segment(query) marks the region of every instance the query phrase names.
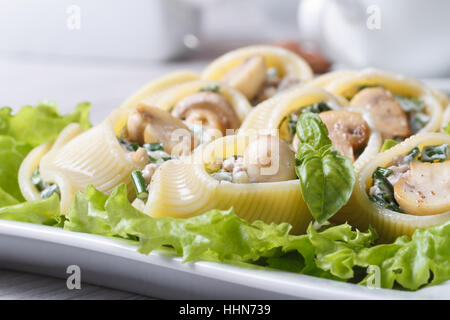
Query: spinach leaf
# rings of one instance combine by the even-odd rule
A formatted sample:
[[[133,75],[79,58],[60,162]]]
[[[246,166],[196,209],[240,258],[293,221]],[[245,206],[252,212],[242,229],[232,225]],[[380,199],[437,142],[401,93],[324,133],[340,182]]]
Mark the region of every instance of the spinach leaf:
[[[437,161],[442,162],[446,160],[450,157],[450,150],[449,145],[445,144],[437,146],[425,146],[422,150],[420,161],[425,162],[432,162]]]
[[[387,178],[389,176],[392,174],[392,170],[386,168],[378,167],[375,171],[372,176],[374,180],[373,186],[377,189],[375,192],[369,196],[371,200],[380,206],[397,212],[402,212],[394,196],[394,190],[392,185]]]
[[[328,105],[327,103],[323,101],[319,101],[305,108],[304,108],[302,112],[308,112],[319,113],[327,111],[332,110]]]
[[[305,112],[300,115],[297,125],[297,132],[300,142],[296,157],[296,173],[300,180],[300,185],[303,197],[313,217],[320,223],[322,223],[333,216],[336,212],[346,204],[351,196],[356,178],[352,163],[349,157],[343,156],[332,150],[332,143],[328,136],[328,131],[325,125],[317,114],[309,112]]]

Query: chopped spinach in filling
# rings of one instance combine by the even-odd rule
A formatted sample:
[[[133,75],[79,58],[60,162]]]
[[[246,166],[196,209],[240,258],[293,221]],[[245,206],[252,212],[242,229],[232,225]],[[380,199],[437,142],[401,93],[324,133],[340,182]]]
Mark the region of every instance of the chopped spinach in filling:
[[[369,191],[369,199],[382,207],[401,213],[403,212],[396,200],[394,196],[394,187],[391,181],[398,181],[399,177],[394,179],[391,177],[395,174],[399,174],[401,176],[408,173],[410,163],[414,161],[427,162],[442,162],[450,159],[450,148],[448,144],[441,145],[432,145],[423,147],[421,151],[418,147],[413,148],[409,153],[402,157],[396,157],[392,166],[386,168],[378,167],[372,175],[373,183]]]
[[[50,198],[56,192],[59,196],[60,194],[60,190],[58,186],[58,185],[44,181],[41,176],[40,173],[39,169],[37,169],[32,173],[31,180],[33,184],[40,193],[40,198],[45,199]]]

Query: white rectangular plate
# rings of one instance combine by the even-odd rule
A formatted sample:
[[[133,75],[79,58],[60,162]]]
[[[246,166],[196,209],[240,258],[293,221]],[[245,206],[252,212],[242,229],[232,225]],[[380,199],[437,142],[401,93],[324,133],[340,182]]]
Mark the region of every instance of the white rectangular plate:
[[[112,238],[68,231],[50,227],[4,220],[0,220],[0,267],[49,275],[54,277],[67,278],[66,270],[69,265],[78,265],[81,269],[82,282],[105,286],[159,298],[178,299],[450,299],[450,281],[414,292],[380,289],[376,289],[303,275],[285,272],[262,270],[208,262],[182,263],[180,258],[171,256],[163,252],[154,252],[149,255],[140,254],[132,243]]]

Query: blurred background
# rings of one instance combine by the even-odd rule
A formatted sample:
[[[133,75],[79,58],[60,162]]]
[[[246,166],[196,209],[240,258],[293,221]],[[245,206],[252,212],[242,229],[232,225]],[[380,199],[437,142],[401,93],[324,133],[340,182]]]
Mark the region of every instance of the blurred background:
[[[397,72],[422,79],[444,91],[450,93],[450,20],[447,16],[450,11],[450,1],[446,0],[178,0],[138,0],[120,1],[98,0],[0,0],[0,105],[7,105],[16,109],[25,104],[33,104],[42,99],[56,100],[64,111],[70,111],[77,102],[90,101],[93,105],[93,122],[99,121],[142,85],[155,78],[175,69],[191,69],[199,71],[216,57],[230,50],[246,45],[265,43],[283,45],[304,57],[318,74],[336,69],[374,67]]]

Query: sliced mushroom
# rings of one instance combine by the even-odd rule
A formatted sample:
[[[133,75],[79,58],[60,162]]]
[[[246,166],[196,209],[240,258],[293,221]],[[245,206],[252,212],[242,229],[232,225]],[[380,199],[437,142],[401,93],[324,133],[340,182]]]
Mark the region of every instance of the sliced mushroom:
[[[394,196],[402,209],[407,213],[420,216],[440,214],[450,210],[450,161],[439,163],[411,162],[409,174],[399,180],[394,186]]]
[[[400,104],[394,97],[390,91],[380,87],[373,87],[364,89],[357,93],[352,99],[350,103],[351,106],[360,106],[371,111],[373,115],[374,122],[376,127],[380,132],[383,139],[392,139],[396,137],[407,137],[411,135],[411,131],[409,127],[408,117],[402,108]]]
[[[172,115],[177,118],[188,121],[200,120],[204,126],[220,130],[224,136],[227,129],[237,129],[240,125],[240,121],[231,103],[222,95],[217,93],[207,91],[205,92],[199,92],[188,96],[180,100],[174,107],[172,111]]]
[[[231,86],[235,88],[244,94],[249,100],[253,99],[260,90],[264,83],[266,79],[266,67],[265,58],[261,55],[255,55],[249,57],[240,64],[231,70],[224,76],[222,80]]]
[[[128,116],[127,127],[127,138],[140,144],[158,142],[162,143],[166,152],[172,153],[176,147],[178,152],[182,149],[181,153],[184,154],[189,153],[194,147],[194,137],[189,129],[181,120],[174,117],[169,113],[161,109],[144,105],[140,105]]]
[[[275,182],[296,179],[295,166],[295,157],[294,153],[286,142],[278,137],[270,136],[261,136],[249,143],[244,154],[243,160],[246,168],[248,176],[251,182]]]
[[[370,129],[367,123],[363,118],[361,114],[344,110],[333,110],[320,113],[319,116],[326,126],[329,132],[329,137],[332,142],[334,149],[355,161],[355,153],[365,147],[369,138],[370,133]]]

